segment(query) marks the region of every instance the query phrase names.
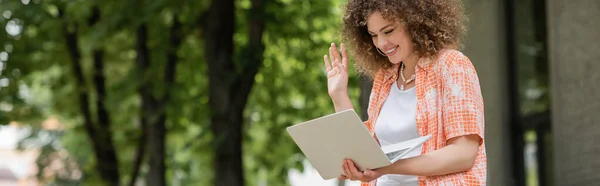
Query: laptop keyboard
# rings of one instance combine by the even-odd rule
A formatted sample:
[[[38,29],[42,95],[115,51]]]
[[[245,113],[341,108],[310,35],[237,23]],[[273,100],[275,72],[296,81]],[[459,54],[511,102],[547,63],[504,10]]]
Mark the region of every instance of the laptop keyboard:
[[[394,151],[396,152],[391,152],[386,154],[388,158],[390,161],[397,157],[398,156],[399,156],[407,150],[409,149],[402,149],[404,150]]]

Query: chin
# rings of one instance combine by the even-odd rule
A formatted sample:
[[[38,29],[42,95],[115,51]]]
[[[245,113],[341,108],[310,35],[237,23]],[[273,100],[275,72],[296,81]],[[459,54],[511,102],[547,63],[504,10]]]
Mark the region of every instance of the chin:
[[[389,61],[393,64],[399,64],[403,61],[402,60],[395,58],[388,58]]]

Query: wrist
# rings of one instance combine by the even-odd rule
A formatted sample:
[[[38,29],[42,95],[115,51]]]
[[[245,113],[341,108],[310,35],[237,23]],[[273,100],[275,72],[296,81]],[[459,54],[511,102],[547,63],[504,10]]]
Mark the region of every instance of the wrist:
[[[353,109],[353,107],[350,99],[348,95],[347,94],[345,95],[341,94],[343,95],[333,96],[331,98],[336,112],[345,111],[343,110]]]
[[[409,158],[401,159],[397,161],[386,167],[386,168],[385,172],[388,174],[396,174],[413,175],[410,166],[414,161],[415,157],[411,157],[413,158]]]
[[[392,164],[388,166],[383,167],[380,169],[380,173],[383,175],[392,174],[394,174],[394,171],[393,170],[396,165],[394,162],[393,164]]]
[[[331,99],[334,105],[345,105],[351,103],[349,96],[346,94],[342,94],[335,96],[331,96]]]
[[[338,91],[340,92],[330,93],[329,95],[332,101],[335,103],[338,102],[336,103],[342,102],[350,99],[349,98],[349,97],[346,91]]]

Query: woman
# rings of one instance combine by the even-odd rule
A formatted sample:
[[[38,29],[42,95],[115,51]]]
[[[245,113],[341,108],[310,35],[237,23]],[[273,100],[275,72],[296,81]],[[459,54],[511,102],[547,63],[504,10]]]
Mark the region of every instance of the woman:
[[[458,0],[413,0],[409,1],[391,0],[349,0],[345,10],[343,36],[352,53],[356,58],[358,70],[364,74],[372,77],[374,81],[368,111],[369,118],[364,124],[382,146],[426,135],[432,135],[431,139],[422,145],[421,150],[415,150],[411,157],[396,162],[389,166],[373,170],[358,171],[352,160],[344,160],[342,167],[345,173],[338,178],[362,181],[362,185],[486,185],[486,158],[484,142],[484,107],[477,74],[469,59],[456,49],[464,32],[462,5]],[[347,93],[348,73],[348,57],[344,44],[340,45],[341,55],[333,42],[328,55],[324,56],[328,79],[328,92],[334,104],[336,112],[353,108]]]

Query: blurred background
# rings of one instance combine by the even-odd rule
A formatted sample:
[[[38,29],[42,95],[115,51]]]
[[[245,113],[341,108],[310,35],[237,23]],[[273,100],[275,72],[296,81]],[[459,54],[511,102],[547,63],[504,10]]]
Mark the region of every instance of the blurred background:
[[[138,185],[142,186],[185,185],[265,186],[270,185],[359,185],[351,181],[322,180],[284,130],[287,126],[335,112],[327,93],[325,72],[322,60],[331,42],[340,43],[344,0],[45,0],[0,0],[0,95],[0,185]],[[600,100],[600,33],[597,19],[600,15],[600,2],[593,0],[464,0],[469,19],[468,30],[461,49],[473,62],[478,72],[485,102],[486,126],[485,136],[488,159],[488,185],[557,185],[597,185],[600,181]],[[366,121],[365,110],[371,84],[352,70],[349,85],[349,93],[356,109]]]

